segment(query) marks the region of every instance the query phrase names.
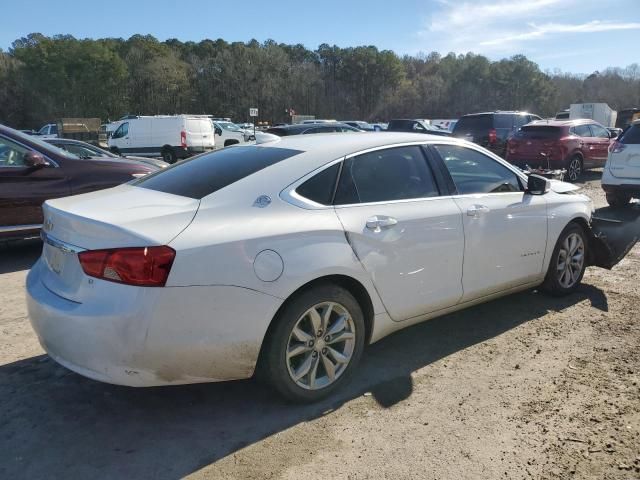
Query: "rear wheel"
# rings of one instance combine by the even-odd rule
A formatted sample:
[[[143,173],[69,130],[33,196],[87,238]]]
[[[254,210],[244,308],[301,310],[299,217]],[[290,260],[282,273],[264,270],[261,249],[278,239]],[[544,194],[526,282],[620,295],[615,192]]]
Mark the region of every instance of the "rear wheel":
[[[360,359],[364,346],[365,329],[362,311],[357,301],[347,290],[332,284],[324,284],[315,287],[293,298],[283,309],[275,320],[274,327],[266,340],[260,361],[260,372],[262,377],[287,399],[296,402],[314,402],[326,397],[347,382]]]
[[[582,175],[583,167],[582,158],[578,155],[576,155],[571,158],[567,167],[566,177],[568,181],[572,182],[576,182]]]
[[[544,290],[554,295],[559,296],[566,295],[573,292],[579,285],[586,269],[587,247],[587,239],[583,228],[579,225],[575,223],[570,223],[563,231],[560,236],[554,249],[543,286]]]
[[[168,147],[164,147],[161,153],[162,157],[162,159],[166,162],[172,164],[176,162],[177,158],[177,156],[175,152],[172,148]]]
[[[622,207],[628,204],[631,199],[631,195],[618,192],[607,192],[606,197],[607,203],[612,207],[616,208],[617,207]]]

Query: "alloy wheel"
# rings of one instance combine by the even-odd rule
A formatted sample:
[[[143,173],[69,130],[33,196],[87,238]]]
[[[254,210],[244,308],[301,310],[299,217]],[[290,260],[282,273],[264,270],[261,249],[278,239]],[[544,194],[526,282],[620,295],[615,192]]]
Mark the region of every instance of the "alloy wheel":
[[[557,276],[558,282],[562,287],[567,289],[573,287],[578,281],[582,272],[585,260],[584,255],[585,251],[583,237],[577,233],[571,233],[563,241],[558,254],[557,267]]]
[[[576,181],[580,177],[582,169],[582,165],[580,160],[578,157],[574,157],[570,163],[567,171],[567,175],[570,181]]]
[[[286,361],[288,372],[291,378],[298,386],[308,390],[317,390],[328,386],[335,382],[347,368],[355,350],[356,338],[355,324],[347,309],[339,303],[331,302],[321,302],[310,308],[298,319],[293,328],[288,340],[286,355]]]

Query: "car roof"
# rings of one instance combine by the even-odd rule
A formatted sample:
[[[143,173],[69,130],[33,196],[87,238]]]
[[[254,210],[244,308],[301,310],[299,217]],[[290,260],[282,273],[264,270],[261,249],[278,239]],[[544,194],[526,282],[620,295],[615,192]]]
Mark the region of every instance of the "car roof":
[[[503,114],[520,115],[534,115],[529,112],[523,111],[504,111],[496,110],[498,111],[493,111],[481,112],[466,114],[462,116],[465,117],[478,116],[487,115]]]
[[[530,123],[527,125],[546,125],[560,127],[568,127],[585,124],[597,124],[599,123],[592,119],[549,119],[547,120],[537,120]]]

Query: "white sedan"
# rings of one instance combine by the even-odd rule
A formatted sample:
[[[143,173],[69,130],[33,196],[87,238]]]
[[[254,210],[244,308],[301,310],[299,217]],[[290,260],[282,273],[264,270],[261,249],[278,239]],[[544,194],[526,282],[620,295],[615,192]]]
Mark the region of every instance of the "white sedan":
[[[592,202],[571,185],[524,174],[495,155],[471,143],[445,137],[384,133],[296,136],[260,145],[236,147],[201,155],[125,185],[93,193],[47,201],[44,206],[43,253],[27,277],[28,315],[43,347],[57,362],[87,377],[116,384],[146,386],[218,381],[251,377],[256,372],[290,400],[313,401],[323,398],[349,380],[366,345],[413,324],[513,292],[540,286],[555,294],[567,294],[577,287],[590,260]]]

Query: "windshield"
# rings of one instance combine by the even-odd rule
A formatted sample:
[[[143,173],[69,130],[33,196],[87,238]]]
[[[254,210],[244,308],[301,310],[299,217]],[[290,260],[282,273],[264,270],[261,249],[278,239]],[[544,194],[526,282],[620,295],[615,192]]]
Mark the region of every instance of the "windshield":
[[[240,131],[241,129],[239,126],[231,122],[217,122],[218,126],[226,130],[233,131]]]
[[[28,135],[18,131],[14,131],[13,133],[16,138],[20,140],[25,142],[27,145],[31,144],[41,149],[46,153],[50,152],[66,158],[75,160],[79,159],[79,157],[63,149],[53,145],[35,136]]]

